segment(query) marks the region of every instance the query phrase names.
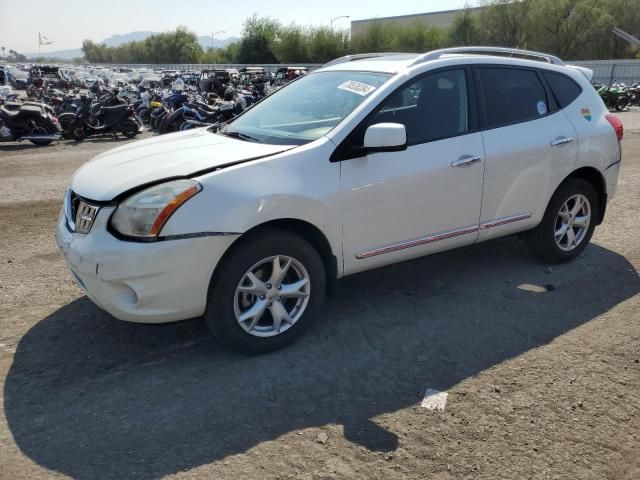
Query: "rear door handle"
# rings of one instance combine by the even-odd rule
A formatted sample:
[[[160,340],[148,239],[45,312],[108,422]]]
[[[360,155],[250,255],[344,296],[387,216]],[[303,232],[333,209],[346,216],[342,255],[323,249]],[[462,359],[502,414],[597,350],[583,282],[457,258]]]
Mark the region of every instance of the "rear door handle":
[[[450,163],[452,167],[467,167],[476,163],[482,162],[481,161],[481,157],[479,156],[475,156],[465,155],[454,161]]]
[[[559,137],[551,141],[551,146],[562,146],[570,143],[574,141],[572,137]]]

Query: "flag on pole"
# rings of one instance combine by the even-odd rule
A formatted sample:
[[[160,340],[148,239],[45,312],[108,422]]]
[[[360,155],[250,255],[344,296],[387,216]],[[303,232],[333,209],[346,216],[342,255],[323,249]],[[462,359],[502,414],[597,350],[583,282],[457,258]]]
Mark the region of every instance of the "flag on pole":
[[[39,34],[39,46],[42,45],[49,45],[53,43],[55,42],[50,40],[49,39],[40,33]]]

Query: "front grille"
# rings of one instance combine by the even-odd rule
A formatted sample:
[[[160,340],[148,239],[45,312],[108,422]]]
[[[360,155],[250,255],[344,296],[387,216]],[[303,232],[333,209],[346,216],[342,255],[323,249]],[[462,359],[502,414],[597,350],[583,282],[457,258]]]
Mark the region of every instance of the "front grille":
[[[91,229],[94,221],[101,206],[94,205],[87,202],[70,190],[69,189],[65,203],[65,212],[68,226],[71,231],[76,233],[87,234]]]

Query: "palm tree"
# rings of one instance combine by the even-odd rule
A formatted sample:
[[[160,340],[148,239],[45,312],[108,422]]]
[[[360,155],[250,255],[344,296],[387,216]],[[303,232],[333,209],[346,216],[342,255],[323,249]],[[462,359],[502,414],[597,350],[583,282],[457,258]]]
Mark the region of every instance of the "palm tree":
[[[10,49],[9,51],[9,55],[10,57],[12,56],[16,56],[17,54],[18,53],[14,50]]]

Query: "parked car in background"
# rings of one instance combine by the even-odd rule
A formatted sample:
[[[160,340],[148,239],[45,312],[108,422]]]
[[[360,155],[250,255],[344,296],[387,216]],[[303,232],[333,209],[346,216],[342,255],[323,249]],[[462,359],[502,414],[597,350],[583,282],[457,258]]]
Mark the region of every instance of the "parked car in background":
[[[18,89],[25,90],[28,86],[28,73],[15,67],[10,67],[7,71],[9,80],[11,84],[14,89]]]
[[[590,85],[591,71],[565,65],[559,58],[535,52],[487,47],[464,47],[417,54],[356,55],[338,59],[275,92],[216,131],[199,129],[141,141],[104,153],[79,169],[72,179],[57,226],[57,242],[77,283],[95,303],[121,320],[150,323],[171,322],[203,315],[215,336],[230,347],[248,353],[264,353],[286,346],[304,332],[318,314],[328,286],[342,276],[523,231],[534,254],[550,263],[574,260],[586,247],[616,190],[620,167],[623,127]]]
[[[36,78],[41,78],[53,86],[57,86],[61,79],[60,72],[60,67],[56,65],[35,65],[29,70],[28,79],[28,83],[31,85]]]

